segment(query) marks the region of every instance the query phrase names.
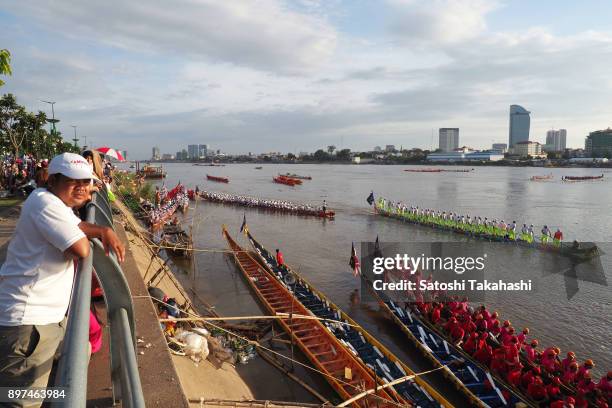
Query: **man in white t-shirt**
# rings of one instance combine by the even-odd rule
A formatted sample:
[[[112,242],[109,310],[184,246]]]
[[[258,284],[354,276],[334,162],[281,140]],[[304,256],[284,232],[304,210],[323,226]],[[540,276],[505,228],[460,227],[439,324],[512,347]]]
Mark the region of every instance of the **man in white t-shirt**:
[[[86,160],[78,154],[65,153],[54,157],[50,164],[48,187],[35,189],[25,202],[13,236],[9,245],[6,260],[0,270],[0,386],[17,387],[46,387],[55,352],[64,335],[64,322],[71,294],[74,277],[74,260],[88,256],[90,251],[89,239],[100,238],[107,253],[112,249],[121,263],[125,254],[124,247],[112,229],[83,222],[75,215],[74,210],[84,205],[88,198],[91,181],[95,178]]]

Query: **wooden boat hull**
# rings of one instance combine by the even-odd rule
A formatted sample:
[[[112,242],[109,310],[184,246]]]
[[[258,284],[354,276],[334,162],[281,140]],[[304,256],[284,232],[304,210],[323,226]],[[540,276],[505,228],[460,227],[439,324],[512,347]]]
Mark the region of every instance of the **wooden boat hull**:
[[[369,369],[379,377],[385,378],[389,381],[413,374],[412,370],[401,361],[357,323],[304,278],[285,264],[283,268],[278,268],[274,256],[255,240],[249,231],[247,236],[255,251],[254,254],[274,277],[281,280],[288,274],[293,274],[297,280],[293,290],[301,304],[317,317],[344,321],[351,325],[341,329],[332,329],[332,333],[341,341],[348,342]],[[406,403],[414,403],[422,407],[453,407],[450,403],[427,383],[427,382],[416,376],[416,383],[405,383],[397,385],[393,388]],[[382,367],[390,368],[387,373]]]
[[[207,175],[207,180],[216,182],[225,183],[229,183],[229,179],[225,177],[220,177]]]
[[[361,392],[360,388],[371,389],[375,388],[376,383],[361,362],[357,360],[347,348],[332,335],[327,327],[317,320],[294,319],[289,318],[276,320],[317,369],[324,374],[326,380],[343,399],[347,400]],[[270,314],[285,313],[303,315],[309,315],[308,311],[291,293],[286,286],[270,275],[263,266],[237,244],[223,226],[223,235],[227,241],[235,260],[245,279],[258,298]],[[350,406],[357,407],[378,406],[391,408],[396,406],[391,397],[385,390],[378,390],[377,397],[371,395],[355,402]]]
[[[488,235],[476,233],[455,228],[447,227],[435,224],[428,224],[417,222],[393,213],[379,209],[375,209],[377,213],[382,216],[399,220],[408,223],[416,225],[459,234],[476,239],[510,244],[533,249],[556,253],[569,257],[586,260],[596,257],[602,254],[598,247],[593,243],[586,243],[588,242],[579,243],[579,248],[574,248],[573,243],[563,242],[558,246],[551,244],[544,244],[536,242],[529,243],[521,240],[511,240],[504,237],[493,237]]]

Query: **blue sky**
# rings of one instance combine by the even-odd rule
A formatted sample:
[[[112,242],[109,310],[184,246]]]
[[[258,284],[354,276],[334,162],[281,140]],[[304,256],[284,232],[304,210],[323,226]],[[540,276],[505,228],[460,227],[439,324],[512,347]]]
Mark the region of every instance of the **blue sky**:
[[[519,104],[532,112],[531,140],[543,142],[547,128],[567,128],[569,146],[581,147],[589,131],[609,127],[612,53],[612,32],[606,21],[612,8],[609,1],[387,0],[383,1],[301,0],[228,1],[198,0],[167,1],[127,2],[36,1],[0,3],[0,20],[4,34],[0,46],[12,52],[13,77],[6,78],[2,92],[12,92],[31,110],[49,110],[39,99],[54,100],[61,131],[72,136],[71,124],[95,146],[106,145],[129,150],[131,158],[147,158],[154,145],[171,154],[191,143],[206,143],[227,152],[310,151],[332,144],[356,150],[370,149],[376,145],[394,144],[406,147],[431,147],[431,132],[441,127],[459,127],[461,144],[483,149],[508,138],[508,105]]]

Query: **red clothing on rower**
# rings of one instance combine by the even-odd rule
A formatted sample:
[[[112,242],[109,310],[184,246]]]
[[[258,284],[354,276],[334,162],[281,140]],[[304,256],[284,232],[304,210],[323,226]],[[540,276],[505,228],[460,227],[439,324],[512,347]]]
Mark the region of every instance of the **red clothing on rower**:
[[[549,407],[552,408],[566,408],[566,406],[565,401],[561,399],[562,400],[557,400],[550,403]]]
[[[283,255],[281,251],[277,251],[276,258],[277,263],[279,267],[284,265],[284,260]]]
[[[567,384],[572,384],[576,382],[577,373],[569,370],[565,372],[562,377],[562,381]]]
[[[557,230],[554,235],[554,239],[560,241],[563,239],[563,233],[559,230]]]
[[[509,372],[507,378],[508,383],[516,387],[520,387],[521,378],[521,374],[522,372],[520,367],[516,367]]]
[[[575,357],[571,358],[570,357],[566,357],[566,358],[562,360],[562,367],[564,372],[567,372],[571,363],[576,361],[576,359]]]
[[[537,358],[537,356],[536,347],[532,347],[531,345],[527,345],[526,347],[525,345],[525,351],[527,359],[531,362],[536,362]]]
[[[472,333],[469,337],[468,339],[463,346],[464,351],[465,351],[471,355],[473,355],[476,351],[478,347],[478,337],[477,333]]]
[[[521,386],[524,388],[526,388],[534,381],[535,375],[533,371],[534,370],[530,370],[521,376]]]
[[[432,312],[431,317],[431,319],[430,319],[433,324],[437,324],[440,321],[441,317],[441,307],[435,307]]]
[[[528,386],[527,391],[528,396],[529,396],[536,401],[541,401],[547,398],[547,392],[545,387],[540,377],[535,377],[533,382]]]
[[[457,342],[463,339],[465,332],[463,328],[462,329],[459,325],[455,325],[457,326],[454,326],[450,333],[452,338],[454,342]]]
[[[597,388],[601,390],[603,393],[609,397],[612,397],[612,380],[608,379],[608,376],[603,376],[597,385]]]
[[[596,386],[594,382],[590,380],[589,379],[588,383],[586,379],[578,382],[577,386],[577,390],[582,393],[587,394],[595,390]]]
[[[485,344],[477,350],[474,356],[479,362],[486,366],[488,366],[491,361],[492,357],[492,350],[491,346]]]
[[[493,358],[493,359],[490,366],[491,371],[498,373],[500,376],[504,377],[507,371],[507,364],[503,356],[498,355]]]

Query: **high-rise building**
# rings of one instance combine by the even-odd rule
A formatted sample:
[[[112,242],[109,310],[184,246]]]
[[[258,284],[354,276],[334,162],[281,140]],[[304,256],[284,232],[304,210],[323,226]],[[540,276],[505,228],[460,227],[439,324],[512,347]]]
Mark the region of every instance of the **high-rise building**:
[[[199,145],[195,144],[196,145],[188,145],[188,150],[187,148],[188,154],[188,158],[191,159],[199,159],[200,156],[199,151]]]
[[[566,148],[566,139],[567,133],[566,129],[561,129],[557,130],[551,130],[547,131],[545,149],[547,151],[556,151],[554,152],[564,151]]]
[[[512,148],[516,143],[520,142],[529,141],[530,119],[530,112],[518,105],[510,105],[509,124],[509,148]]]
[[[202,157],[207,157],[209,153],[210,147],[208,144],[200,144],[199,147],[199,156]]]
[[[439,149],[443,152],[449,152],[453,151],[459,147],[459,128],[439,128]]]
[[[156,147],[156,146],[152,148],[152,160],[160,160],[161,156],[159,147]]]
[[[612,129],[608,128],[608,129],[591,132],[586,138],[585,143],[585,153],[587,157],[612,157]]]

